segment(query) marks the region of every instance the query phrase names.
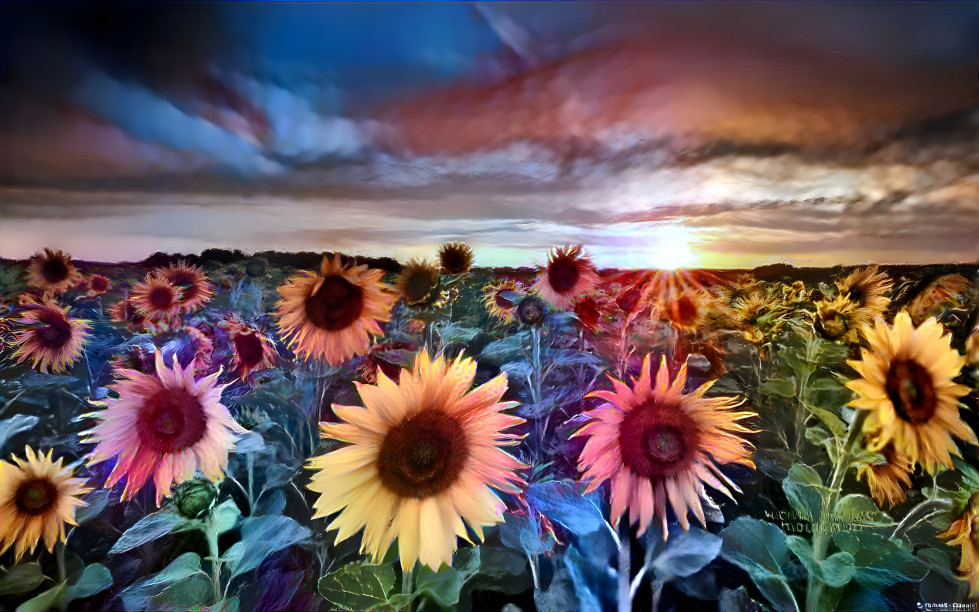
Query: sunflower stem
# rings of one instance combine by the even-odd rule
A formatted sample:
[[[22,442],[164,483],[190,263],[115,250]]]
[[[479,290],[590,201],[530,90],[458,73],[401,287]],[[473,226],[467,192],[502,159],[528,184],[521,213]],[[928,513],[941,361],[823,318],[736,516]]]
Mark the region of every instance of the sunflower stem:
[[[911,509],[895,528],[891,536],[892,539],[899,539],[916,526],[926,519],[932,516],[952,509],[952,502],[947,499],[932,497],[928,497]],[[923,512],[933,508],[937,511],[933,513]]]
[[[402,588],[402,594],[411,597],[413,593],[413,582],[414,566],[411,570],[403,571]],[[411,605],[411,601],[410,600],[406,606],[410,611]]]
[[[535,592],[539,592],[541,589],[539,574],[538,563],[536,555],[531,555],[530,553],[526,553],[531,571],[534,587]]]
[[[66,580],[65,544],[60,541],[56,543],[55,552],[57,562],[58,582],[64,584]]]
[[[204,532],[207,540],[209,553],[209,559],[211,563],[211,575],[214,603],[216,604],[222,599],[222,590],[220,585],[221,561],[218,545],[218,536],[216,526],[213,522],[213,515],[206,518]]]
[[[632,612],[631,573],[631,530],[628,520],[624,520],[620,522],[620,534],[618,550],[618,571],[617,575],[618,591],[618,612]]]

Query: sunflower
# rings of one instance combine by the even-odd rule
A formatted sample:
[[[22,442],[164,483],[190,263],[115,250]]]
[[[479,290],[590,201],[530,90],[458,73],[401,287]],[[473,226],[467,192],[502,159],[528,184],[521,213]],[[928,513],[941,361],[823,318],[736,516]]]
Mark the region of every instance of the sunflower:
[[[158,270],[157,275],[166,280],[175,287],[181,290],[178,300],[178,306],[184,312],[189,313],[198,310],[214,297],[214,288],[205,273],[199,266],[188,264],[182,260]]]
[[[107,310],[111,320],[116,322],[125,323],[129,331],[133,333],[139,333],[143,331],[145,327],[145,317],[138,312],[129,299],[123,299],[109,307]]]
[[[914,468],[913,462],[908,458],[906,454],[894,448],[892,444],[888,444],[879,451],[883,456],[883,460],[879,462],[865,465],[858,470],[857,478],[865,478],[872,495],[879,506],[883,506],[885,502],[892,507],[904,501],[907,495],[906,490],[912,486],[911,478]]]
[[[150,321],[163,321],[175,318],[181,310],[182,289],[163,277],[155,273],[149,273],[143,282],[137,283],[132,289],[129,299],[132,307],[141,315]]]
[[[67,289],[81,279],[81,275],[73,264],[70,255],[60,250],[55,251],[44,247],[43,251],[32,256],[28,265],[28,284],[46,291],[60,292]]]
[[[230,368],[237,371],[242,381],[246,381],[250,373],[269,368],[274,367],[277,353],[265,335],[255,328],[242,322],[236,315],[231,315],[229,319],[222,322],[221,327],[226,330],[234,350],[234,354]]]
[[[862,361],[847,361],[861,377],[845,384],[859,396],[848,404],[853,407],[870,411],[863,430],[874,438],[867,448],[876,452],[890,444],[907,455],[912,462],[920,464],[931,474],[935,474],[938,463],[952,468],[951,453],[959,455],[951,436],[977,444],[976,434],[959,418],[957,400],[969,392],[969,387],[952,382],[959,374],[965,359],[950,346],[950,336],[944,334],[943,326],[931,318],[915,329],[907,312],[901,312],[896,316],[893,327],[879,319],[864,334],[869,348],[861,349]]]
[[[450,275],[458,275],[468,272],[472,264],[474,257],[473,251],[469,245],[460,241],[453,241],[441,245],[438,251],[439,260],[442,273]]]
[[[855,270],[843,279],[834,281],[838,291],[837,295],[848,296],[849,300],[859,308],[882,314],[886,311],[891,301],[889,295],[892,289],[893,282],[886,273],[879,272],[878,266],[874,265]]]
[[[477,364],[467,357],[447,362],[440,356],[433,361],[424,349],[416,358],[413,370],[404,370],[397,385],[379,370],[377,386],[355,383],[365,407],[333,406],[341,424],[321,424],[322,436],[340,440],[350,445],[309,460],[308,467],[317,471],[308,487],[321,495],[314,503],[314,519],[340,512],[328,529],[339,529],[337,541],[347,539],[363,528],[361,551],[370,553],[374,563],[380,563],[392,542],[397,538],[402,568],[408,572],[418,560],[436,571],[442,563],[450,565],[458,536],[469,540],[466,525],[482,540],[484,526],[502,523],[505,505],[491,488],[517,494],[525,481],[516,471],[528,467],[501,449],[519,444],[520,435],[503,432],[524,420],[501,412],[515,405],[500,401],[508,386],[505,373],[471,391]]]
[[[19,561],[26,552],[33,552],[42,536],[48,552],[53,552],[55,544],[65,539],[65,523],[77,525],[74,518],[76,508],[89,505],[77,497],[92,490],[85,487],[86,479],[74,478],[72,469],[62,466],[63,458],[54,463],[51,450],[46,456],[26,447],[26,461],[13,456],[13,463],[0,460],[0,556],[15,544],[15,560]]]
[[[282,298],[277,303],[280,330],[289,337],[288,344],[297,354],[306,358],[323,358],[331,365],[336,365],[356,355],[367,354],[372,336],[381,336],[382,332],[378,322],[389,320],[391,307],[397,296],[385,292],[386,287],[380,282],[383,271],[370,269],[365,265],[351,267],[341,264],[340,255],[331,258],[324,256],[319,274],[305,271],[291,277],[278,290]]]
[[[948,544],[961,546],[961,558],[957,570],[970,582],[970,596],[979,596],[979,491],[972,494],[964,513],[954,521],[948,529],[938,536],[948,540]]]
[[[839,294],[832,298],[823,299],[816,302],[816,311],[813,317],[813,326],[820,335],[829,340],[855,343],[859,341],[861,330],[871,323],[870,311],[859,307],[856,302],[852,301],[848,294]]]
[[[111,488],[125,476],[126,483],[122,496],[123,501],[135,495],[152,475],[156,486],[156,504],[160,504],[163,496],[170,493],[172,484],[192,479],[198,470],[212,482],[221,479],[228,463],[228,454],[235,442],[235,434],[245,433],[221,402],[221,394],[226,385],[216,384],[221,370],[201,379],[195,379],[192,367],[182,368],[174,355],[172,368],[166,366],[161,351],[155,352],[155,374],[146,374],[132,370],[121,370],[115,373],[120,380],[109,386],[119,397],[105,399],[107,409],[93,415],[100,422],[84,434],[85,442],[98,444],[88,457],[88,465],[94,465],[114,457],[118,458],[105,485]]]
[[[692,512],[702,525],[706,522],[701,502],[705,483],[733,499],[732,490],[741,491],[719,468],[718,464],[736,463],[752,467],[751,444],[738,434],[753,432],[737,422],[757,415],[752,412],[729,411],[743,401],[729,397],[704,397],[713,382],[706,383],[692,393],[684,393],[687,376],[686,363],[681,367],[675,379],[671,380],[665,356],[661,359],[654,386],[650,372],[651,356],[646,355],[639,379],[632,388],[610,376],[613,389],[594,391],[589,396],[607,401],[602,407],[583,413],[592,419],[574,434],[588,436],[578,462],[584,479],[590,481],[586,493],[594,490],[607,480],[611,480],[611,516],[615,526],[628,507],[631,523],[640,522],[639,534],[643,534],[655,516],[660,518],[664,539],[668,535],[666,505],[668,500],[683,530],[689,528],[688,513]]]
[[[917,325],[927,317],[940,315],[945,308],[963,308],[968,300],[968,294],[971,284],[969,280],[960,274],[947,274],[937,278],[916,295],[907,307],[911,320]]]
[[[87,296],[92,297],[106,293],[110,287],[110,283],[109,279],[102,275],[98,274],[94,274],[89,277],[87,285]]]
[[[966,340],[965,347],[965,353],[966,361],[969,366],[979,366],[979,325],[976,326]]]
[[[428,302],[438,287],[440,275],[438,267],[425,260],[412,259],[404,265],[398,278],[397,288],[407,305],[416,306]]]
[[[483,304],[487,312],[493,317],[503,322],[508,323],[514,320],[514,311],[520,294],[517,282],[511,279],[504,279],[493,283],[489,283],[483,287]]]
[[[589,291],[599,283],[599,277],[589,256],[585,253],[580,245],[551,249],[548,263],[533,288],[545,299],[557,308],[565,309],[581,294]]]
[[[82,354],[83,346],[89,337],[90,322],[68,316],[68,308],[52,302],[40,302],[27,305],[21,317],[12,321],[16,326],[13,336],[13,345],[17,347],[13,355],[19,363],[31,359],[32,366],[46,373],[50,371],[58,374],[68,369]]]

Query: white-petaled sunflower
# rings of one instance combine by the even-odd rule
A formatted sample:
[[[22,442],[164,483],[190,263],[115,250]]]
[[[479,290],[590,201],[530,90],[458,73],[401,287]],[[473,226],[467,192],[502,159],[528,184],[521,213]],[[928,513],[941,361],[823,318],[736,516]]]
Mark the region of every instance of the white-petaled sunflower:
[[[920,464],[930,473],[935,474],[938,465],[953,467],[951,455],[959,455],[953,436],[976,445],[976,435],[959,417],[958,400],[969,392],[969,388],[954,382],[964,363],[964,357],[950,347],[950,338],[936,319],[928,319],[916,329],[907,313],[901,312],[896,316],[893,327],[878,318],[873,327],[863,330],[867,346],[861,349],[861,361],[847,360],[861,378],[847,382],[846,386],[858,394],[848,405],[870,412],[862,429],[872,437],[867,447],[875,452],[892,443],[896,450],[905,453],[912,462]]]
[[[386,287],[380,282],[383,271],[369,268],[365,265],[356,266],[344,265],[338,253],[332,258],[324,256],[319,273],[304,271],[290,277],[278,290],[281,298],[277,303],[279,326],[290,348],[298,355],[306,359],[321,358],[334,366],[357,355],[367,354],[373,336],[383,335],[379,323],[390,320],[390,309],[398,296],[385,291]]]
[[[578,461],[583,480],[589,481],[586,493],[594,490],[606,481],[611,481],[611,520],[615,526],[627,509],[633,524],[639,521],[639,534],[643,533],[656,516],[661,521],[664,540],[668,534],[666,505],[668,501],[683,530],[688,530],[690,511],[704,526],[705,517],[701,501],[705,483],[733,499],[732,491],[741,491],[719,468],[720,464],[736,463],[753,468],[752,446],[741,434],[754,432],[737,421],[757,416],[753,411],[735,412],[730,410],[744,401],[731,397],[704,397],[714,381],[707,382],[691,394],[683,392],[687,377],[686,363],[671,382],[665,355],[661,360],[654,383],[650,372],[651,355],[644,358],[642,373],[633,388],[610,376],[613,389],[594,391],[588,396],[606,400],[606,405],[583,413],[592,420],[572,435],[588,437]]]
[[[74,518],[76,508],[89,505],[78,497],[91,490],[85,486],[86,479],[75,478],[72,469],[62,466],[63,458],[53,461],[52,452],[37,454],[31,447],[25,447],[26,460],[13,456],[13,463],[0,460],[0,554],[4,553],[13,545],[17,562],[28,551],[32,553],[42,537],[48,551],[52,552],[55,544],[65,539],[65,524],[77,525]]]
[[[365,407],[333,406],[342,423],[321,425],[322,436],[350,443],[346,446],[310,460],[307,467],[317,470],[308,486],[320,495],[314,504],[314,519],[339,512],[328,529],[339,529],[337,541],[347,539],[363,529],[361,549],[379,563],[394,540],[398,540],[402,568],[408,572],[418,561],[437,571],[442,563],[450,565],[459,537],[469,540],[467,526],[482,540],[484,527],[502,522],[505,505],[492,489],[518,494],[525,482],[517,471],[528,467],[502,449],[519,443],[520,435],[504,432],[524,420],[502,412],[516,404],[500,401],[508,386],[505,373],[470,391],[476,373],[476,362],[466,357],[447,362],[440,356],[433,361],[425,350],[417,356],[413,369],[403,371],[397,384],[379,370],[377,385],[356,384]]]

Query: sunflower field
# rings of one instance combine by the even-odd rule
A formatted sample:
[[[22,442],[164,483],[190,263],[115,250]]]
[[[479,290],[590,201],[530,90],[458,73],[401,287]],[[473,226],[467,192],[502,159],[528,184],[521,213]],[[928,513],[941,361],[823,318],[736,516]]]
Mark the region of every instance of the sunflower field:
[[[979,594],[979,343],[978,266],[869,266],[817,270],[778,265],[747,271],[599,270],[581,245],[553,248],[533,268],[486,269],[468,244],[450,241],[423,260],[368,259],[342,254],[206,251],[199,256],[156,255],[138,264],[90,264],[48,247],[27,261],[0,261],[0,609],[18,610],[534,610],[845,610],[972,609]]]

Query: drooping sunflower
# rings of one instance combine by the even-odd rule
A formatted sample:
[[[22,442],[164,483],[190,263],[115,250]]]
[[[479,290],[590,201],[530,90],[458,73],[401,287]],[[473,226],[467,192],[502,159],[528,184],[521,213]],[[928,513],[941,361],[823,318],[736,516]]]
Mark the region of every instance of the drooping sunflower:
[[[173,484],[193,478],[197,470],[212,481],[221,480],[228,463],[228,455],[235,442],[235,435],[245,432],[235,421],[221,402],[221,393],[226,386],[216,383],[221,370],[201,379],[195,379],[193,367],[182,368],[174,354],[172,367],[166,367],[161,351],[155,352],[155,373],[151,375],[131,370],[116,371],[117,381],[109,386],[119,397],[105,399],[106,409],[92,415],[99,421],[92,429],[84,433],[84,442],[97,444],[86,460],[91,466],[116,457],[117,461],[106,481],[106,487],[112,487],[125,477],[126,483],[121,499],[126,500],[135,495],[152,475],[156,487],[156,502],[158,506],[164,495],[169,495]]]
[[[134,309],[148,320],[155,321],[161,321],[171,319],[177,316],[181,309],[182,289],[167,279],[155,273],[148,273],[144,281],[133,286],[129,298],[130,303]]]
[[[44,247],[43,252],[39,252],[31,257],[27,270],[28,274],[28,284],[46,291],[60,292],[67,289],[81,279],[81,275],[72,262],[70,255],[60,250],[55,251]]]
[[[232,361],[230,368],[238,373],[242,381],[246,381],[249,375],[253,372],[274,367],[277,354],[267,337],[259,330],[241,321],[235,314],[221,323],[221,327],[226,330],[234,350]]]
[[[711,318],[719,312],[717,304],[712,296],[703,290],[691,288],[686,290],[671,292],[665,296],[661,296],[653,305],[651,312],[652,318],[667,322],[676,329],[683,332],[694,333],[709,322]]]
[[[469,540],[467,526],[482,540],[484,527],[502,522],[505,505],[491,488],[516,494],[525,483],[517,471],[528,467],[504,451],[502,447],[517,445],[521,436],[504,431],[524,421],[503,412],[515,404],[500,401],[508,385],[504,373],[470,392],[477,364],[467,357],[447,362],[440,356],[433,361],[424,349],[416,358],[413,370],[403,370],[397,385],[381,371],[377,372],[378,385],[356,384],[365,407],[333,406],[341,424],[321,424],[322,436],[350,443],[346,446],[310,460],[307,467],[317,470],[308,487],[321,495],[314,503],[316,518],[339,512],[328,529],[339,529],[337,540],[347,539],[363,528],[361,551],[369,553],[378,564],[393,541],[397,538],[402,569],[409,571],[418,560],[436,571],[442,563],[451,564],[457,536]]]
[[[25,447],[26,460],[13,456],[13,463],[0,460],[0,556],[14,545],[15,560],[19,561],[26,552],[33,552],[42,537],[48,551],[53,552],[55,544],[65,539],[65,523],[77,525],[74,518],[76,508],[89,505],[78,497],[90,491],[85,485],[86,479],[75,478],[72,469],[62,466],[63,458],[53,461],[51,450],[46,456],[42,453],[38,454],[31,447]]]
[[[331,258],[325,255],[319,273],[303,271],[291,277],[278,290],[282,298],[277,303],[280,330],[288,337],[288,345],[299,355],[306,358],[323,358],[331,365],[336,365],[356,355],[367,354],[373,336],[383,335],[378,322],[390,320],[390,309],[398,296],[386,292],[381,280],[383,271],[370,269],[365,265],[356,266],[342,265],[339,254]]]
[[[158,270],[156,275],[168,281],[175,287],[181,290],[178,300],[178,306],[183,312],[190,313],[198,310],[214,297],[214,289],[203,269],[195,265],[188,264],[181,260]]]
[[[591,420],[572,435],[588,437],[579,459],[579,467],[588,483],[587,492],[593,491],[608,480],[611,486],[611,518],[615,526],[628,509],[631,524],[639,520],[639,534],[643,533],[656,516],[661,522],[664,539],[668,535],[666,503],[670,504],[682,528],[689,529],[688,515],[691,511],[702,525],[706,522],[701,501],[705,483],[733,499],[732,491],[741,491],[719,468],[720,464],[738,463],[753,468],[751,444],[740,435],[754,431],[737,422],[757,415],[751,411],[735,412],[730,410],[743,402],[733,397],[704,397],[714,381],[708,382],[692,393],[683,393],[688,375],[685,363],[671,382],[665,355],[661,360],[654,384],[650,371],[652,356],[646,355],[639,380],[631,387],[609,375],[613,389],[594,391],[589,396],[607,401],[601,408],[584,412]]]
[[[440,275],[439,268],[427,260],[411,259],[404,265],[399,275],[397,286],[399,292],[403,297],[405,303],[411,307],[429,302],[439,285]]]
[[[961,555],[960,562],[957,568],[960,574],[970,582],[970,596],[979,596],[979,492],[975,492],[971,497],[963,514],[953,521],[949,528],[938,536],[948,540],[949,545],[956,545],[961,547]]]
[[[483,304],[487,312],[493,317],[503,322],[508,323],[514,320],[515,307],[521,294],[517,282],[511,279],[504,279],[483,286]]]
[[[473,261],[474,257],[473,251],[469,245],[460,241],[453,241],[441,245],[438,251],[441,270],[443,274],[454,275],[463,274],[469,271]]]
[[[556,308],[565,309],[581,294],[589,291],[599,284],[600,279],[590,258],[579,245],[551,249],[547,266],[543,269],[534,287],[541,296]]]
[[[970,281],[960,274],[947,274],[937,278],[930,283],[912,299],[906,308],[912,321],[917,325],[930,316],[938,316],[946,308],[962,308],[968,302],[968,294],[971,287]]]
[[[891,301],[889,295],[893,286],[893,281],[886,273],[880,272],[878,266],[872,265],[864,268],[856,269],[844,278],[835,280],[834,283],[838,290],[838,295],[847,295],[851,301],[859,308],[864,308],[882,314],[886,311]]]
[[[969,392],[969,387],[952,382],[959,374],[965,359],[949,345],[951,339],[937,321],[929,319],[915,329],[907,312],[900,312],[895,318],[893,327],[880,319],[863,333],[868,346],[861,349],[861,360],[847,360],[860,377],[845,384],[859,396],[848,404],[853,407],[870,411],[862,429],[873,438],[867,448],[876,452],[890,444],[907,455],[912,462],[920,464],[933,475],[939,464],[952,468],[951,454],[959,455],[951,436],[977,444],[975,433],[959,418],[958,399]]]
[[[814,329],[823,337],[830,340],[851,343],[859,342],[860,331],[872,322],[870,310],[859,307],[856,302],[852,301],[848,294],[839,294],[834,297],[820,300],[816,302],[816,311],[813,318]]]
[[[30,359],[32,367],[37,368],[42,372],[49,372],[59,373],[65,371],[81,357],[84,344],[89,338],[90,322],[70,317],[67,308],[52,302],[37,302],[26,306],[20,318],[14,320],[13,345],[17,347],[13,355],[19,363]]]
[[[133,333],[138,333],[143,331],[145,327],[145,317],[137,311],[130,299],[126,298],[121,300],[110,306],[107,310],[111,320],[126,324],[127,329]]]
[[[907,496],[907,490],[912,486],[911,476],[914,469],[914,464],[906,454],[894,448],[893,444],[888,444],[879,451],[883,456],[883,461],[877,463],[864,465],[858,470],[857,477],[865,479],[872,495],[879,506],[886,504],[892,507],[904,501]]]

